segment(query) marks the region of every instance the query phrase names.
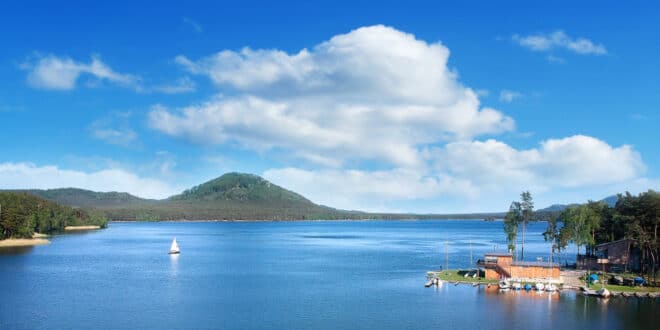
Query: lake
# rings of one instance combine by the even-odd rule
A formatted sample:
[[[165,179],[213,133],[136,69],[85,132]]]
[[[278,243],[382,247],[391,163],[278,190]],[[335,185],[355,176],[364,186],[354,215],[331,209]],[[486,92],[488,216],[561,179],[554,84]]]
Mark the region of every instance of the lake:
[[[660,319],[660,306],[649,299],[596,299],[569,292],[554,295],[518,292],[499,293],[495,290],[448,284],[440,288],[424,288],[425,272],[445,265],[447,248],[449,268],[464,268],[470,266],[470,250],[474,262],[487,251],[506,249],[501,222],[425,220],[421,221],[355,221],[111,223],[107,230],[54,236],[50,245],[24,249],[0,250],[0,329],[45,328],[131,328],[374,329],[489,328],[512,329],[558,329],[653,328]],[[549,245],[543,241],[544,222],[528,225],[525,246],[528,260],[549,256]],[[177,238],[182,255],[172,256],[167,254],[173,236]],[[568,255],[574,259],[574,248]]]

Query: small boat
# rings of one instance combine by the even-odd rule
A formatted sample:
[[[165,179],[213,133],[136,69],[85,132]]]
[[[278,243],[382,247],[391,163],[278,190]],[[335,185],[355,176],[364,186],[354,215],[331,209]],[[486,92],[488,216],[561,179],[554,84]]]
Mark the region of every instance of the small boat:
[[[511,286],[510,285],[508,281],[504,280],[500,281],[499,281],[498,285],[501,291],[502,290],[509,290]]]
[[[471,286],[475,287],[479,286],[479,283],[476,282],[471,284],[473,285]]]
[[[427,288],[433,285],[433,280],[429,280],[425,285],[426,288],[427,286]]]
[[[535,287],[537,291],[543,291],[545,287],[545,285],[544,284],[539,282],[540,283],[536,283]]]
[[[170,251],[169,249],[169,254],[179,254],[180,252],[180,250],[176,240],[176,238],[174,238],[171,244]]]
[[[551,283],[545,286],[545,290],[549,292],[553,292],[557,291],[557,286],[554,284]]]
[[[522,287],[521,283],[517,282],[516,282],[511,285],[511,287],[512,289],[518,291],[519,289],[520,291]]]
[[[610,291],[605,288],[603,288],[596,291],[596,292],[600,297],[607,298],[610,296]]]
[[[527,282],[524,286],[524,288],[526,291],[530,291],[532,289],[532,285],[528,283]]]

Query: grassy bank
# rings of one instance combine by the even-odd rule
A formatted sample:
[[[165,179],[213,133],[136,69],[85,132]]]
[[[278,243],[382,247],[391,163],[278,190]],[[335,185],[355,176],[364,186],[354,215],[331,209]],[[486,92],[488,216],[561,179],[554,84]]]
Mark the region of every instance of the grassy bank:
[[[467,271],[463,270],[447,270],[445,271],[433,271],[427,272],[427,277],[432,278],[436,277],[444,281],[451,282],[477,283],[496,283],[499,281],[484,278],[480,277],[473,278],[464,276]]]

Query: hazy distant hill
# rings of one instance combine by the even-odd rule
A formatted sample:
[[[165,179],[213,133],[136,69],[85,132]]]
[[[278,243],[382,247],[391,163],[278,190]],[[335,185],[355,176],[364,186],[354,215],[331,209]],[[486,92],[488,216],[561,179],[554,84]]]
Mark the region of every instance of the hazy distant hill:
[[[369,213],[365,212],[341,210],[316,204],[301,195],[278,186],[256,175],[240,173],[228,173],[163,200],[144,199],[126,193],[116,192],[97,192],[73,188],[41,190],[22,190],[28,193],[69,206],[99,210],[113,220],[287,220],[314,219],[427,219],[431,218],[444,219],[470,219],[501,218],[503,213],[457,214],[447,214],[443,215],[431,214],[420,215],[412,214]]]
[[[537,212],[560,212],[571,206],[581,205],[577,203],[572,203],[574,204],[554,204],[548,207],[541,209],[537,210]],[[600,200],[604,202],[609,205],[607,206],[614,207],[618,199],[617,195],[612,195]]]

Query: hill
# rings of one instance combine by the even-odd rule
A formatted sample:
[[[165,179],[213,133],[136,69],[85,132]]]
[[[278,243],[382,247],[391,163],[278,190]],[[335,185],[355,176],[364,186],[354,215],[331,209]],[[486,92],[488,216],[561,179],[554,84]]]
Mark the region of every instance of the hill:
[[[30,238],[34,232],[46,234],[63,231],[66,226],[95,225],[106,227],[107,220],[103,215],[96,213],[61,205],[57,203],[38,197],[28,193],[12,192],[0,192],[0,239],[15,237],[20,238]]]
[[[313,203],[301,195],[274,184],[256,175],[235,172],[225,174],[219,177],[186,190],[181,193],[162,200],[144,199],[122,192],[96,192],[82,189],[70,188],[42,190],[23,190],[19,192],[28,193],[46,199],[74,207],[100,211],[111,220],[271,220],[331,219],[470,219],[501,218],[504,213],[460,214],[448,214],[444,215],[430,214],[421,215],[413,214],[371,213],[341,210]]]
[[[24,192],[49,200],[62,204],[78,207],[89,208],[97,208],[120,207],[128,205],[141,205],[154,204],[158,202],[157,200],[145,199],[122,192],[98,192],[75,188],[60,188],[56,189],[40,190],[35,189],[29,190],[12,190],[15,192]]]
[[[570,204],[554,204],[548,207],[541,209],[540,209],[535,212],[549,212],[547,213],[556,212],[561,212],[565,210],[567,208],[571,206],[576,206],[581,204],[578,203],[574,203]],[[602,199],[599,201],[605,202],[609,207],[613,207],[615,206],[617,201],[618,201],[618,197],[617,195],[613,195]]]

